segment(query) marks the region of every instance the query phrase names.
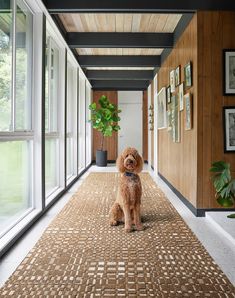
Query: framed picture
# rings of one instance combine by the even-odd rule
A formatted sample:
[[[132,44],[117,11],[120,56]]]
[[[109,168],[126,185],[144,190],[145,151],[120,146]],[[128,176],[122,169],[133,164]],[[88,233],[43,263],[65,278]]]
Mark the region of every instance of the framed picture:
[[[157,125],[158,129],[161,129],[166,128],[166,94],[166,89],[164,86],[159,92],[157,95]]]
[[[171,102],[171,89],[169,85],[166,89],[167,95],[167,103],[170,104]]]
[[[180,71],[181,69],[180,65],[176,68],[175,73],[175,86],[178,86],[180,84],[181,80],[181,71]]]
[[[175,92],[175,70],[172,70],[170,73],[170,88],[171,92]]]
[[[185,103],[185,130],[191,130],[193,126],[192,119],[192,95],[189,93],[188,93],[184,95]]]
[[[235,95],[235,49],[233,50],[224,50],[224,95]]]
[[[184,75],[185,87],[187,88],[192,86],[192,64],[193,63],[189,62],[184,66]]]
[[[224,152],[235,152],[235,106],[234,106],[223,107],[224,130]]]
[[[173,142],[180,142],[180,116],[178,102],[178,98],[177,94],[172,96],[172,104],[171,102],[172,107],[171,114],[171,128],[172,126],[171,133]]]
[[[184,108],[184,83],[181,83],[179,87],[179,109],[181,112]]]
[[[172,105],[171,102],[168,106],[167,115],[167,131],[171,131],[172,129]]]

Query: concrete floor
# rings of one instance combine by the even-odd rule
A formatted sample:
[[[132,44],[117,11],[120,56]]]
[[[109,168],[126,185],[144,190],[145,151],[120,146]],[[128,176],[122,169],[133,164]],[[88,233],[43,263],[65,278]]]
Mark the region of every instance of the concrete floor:
[[[221,212],[219,214],[210,214],[203,218],[196,218],[191,212],[177,197],[165,183],[160,178],[155,176],[152,171],[146,164],[144,171],[149,171],[149,172],[182,217],[204,246],[215,261],[233,284],[235,286],[235,258],[235,239],[234,235],[235,227],[235,220],[226,220],[226,214]],[[44,231],[50,223],[77,190],[83,181],[90,172],[97,171],[106,172],[108,171],[113,172],[117,171],[114,165],[109,165],[108,167],[102,168],[92,166],[71,188],[41,219],[36,222],[33,226],[12,248],[0,261],[0,286],[2,286],[22,261],[41,236]]]

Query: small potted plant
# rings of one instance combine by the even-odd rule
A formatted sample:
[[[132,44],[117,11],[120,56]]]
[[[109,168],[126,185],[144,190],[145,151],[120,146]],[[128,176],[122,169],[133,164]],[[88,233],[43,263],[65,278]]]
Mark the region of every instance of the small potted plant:
[[[106,95],[102,95],[99,99],[98,102],[100,106],[101,107],[97,107],[97,104],[94,102],[88,106],[91,111],[91,117],[90,122],[91,122],[94,129],[96,129],[101,132],[101,143],[100,150],[96,150],[96,165],[99,166],[107,166],[107,150],[104,150],[104,137],[111,137],[113,132],[117,132],[120,128],[119,124],[118,126],[118,121],[120,121],[120,117],[117,115],[122,111],[118,109],[117,105],[110,103]]]
[[[212,166],[209,171],[213,173],[211,177],[215,188],[217,201],[221,206],[226,207],[232,207],[235,203],[235,178],[234,180],[231,176],[230,169],[230,164],[223,161],[212,162]],[[235,218],[235,214],[230,214],[232,215],[228,215],[229,218]]]

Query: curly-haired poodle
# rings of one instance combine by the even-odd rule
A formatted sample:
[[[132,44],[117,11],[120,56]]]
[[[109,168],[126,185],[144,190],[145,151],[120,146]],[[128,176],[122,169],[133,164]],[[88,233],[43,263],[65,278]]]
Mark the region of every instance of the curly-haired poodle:
[[[116,200],[112,207],[110,211],[110,225],[115,226],[120,222],[124,221],[125,225],[125,231],[129,233],[132,229],[132,224],[134,223],[137,230],[142,230],[143,228],[142,223],[141,225],[140,209],[142,190],[141,182],[140,178],[138,174],[142,171],[143,167],[143,160],[136,149],[128,147],[130,148],[126,148],[118,158],[116,163],[118,170],[122,173],[119,184],[117,196]]]

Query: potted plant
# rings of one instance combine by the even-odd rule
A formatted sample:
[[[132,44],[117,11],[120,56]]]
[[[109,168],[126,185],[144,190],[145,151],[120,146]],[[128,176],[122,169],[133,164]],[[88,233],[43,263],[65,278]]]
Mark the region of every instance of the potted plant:
[[[234,180],[231,176],[230,169],[230,164],[223,161],[212,162],[212,167],[210,168],[210,172],[213,172],[212,177],[211,177],[215,188],[217,201],[221,206],[226,207],[232,207],[235,203],[235,178]],[[229,218],[235,218],[235,214],[230,214],[232,215],[228,215]]]
[[[117,132],[120,128],[119,124],[118,126],[118,121],[120,121],[120,117],[117,115],[122,111],[118,109],[117,105],[110,103],[106,95],[102,95],[99,99],[98,102],[100,106],[101,107],[97,107],[97,104],[94,102],[88,106],[91,111],[91,117],[90,122],[91,122],[94,129],[96,129],[101,132],[101,144],[100,149],[96,151],[96,165],[101,166],[107,166],[107,150],[104,150],[104,137],[111,137],[113,132]]]

